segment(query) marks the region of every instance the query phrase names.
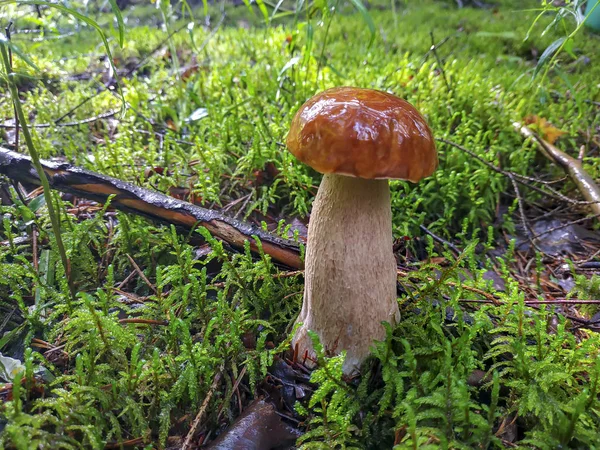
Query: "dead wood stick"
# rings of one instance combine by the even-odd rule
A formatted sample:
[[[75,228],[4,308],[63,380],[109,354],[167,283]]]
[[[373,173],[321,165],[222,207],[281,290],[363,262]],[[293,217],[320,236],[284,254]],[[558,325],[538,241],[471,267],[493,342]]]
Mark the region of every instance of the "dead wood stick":
[[[575,300],[557,299],[555,300],[525,300],[524,303],[526,306],[539,305],[579,305],[592,304],[596,305],[600,304],[600,300]],[[460,299],[457,301],[464,303],[494,303],[489,300],[477,299]]]
[[[112,196],[111,206],[124,211],[142,215],[151,219],[191,229],[197,226],[203,226],[215,237],[227,243],[238,250],[243,250],[246,241],[250,242],[250,247],[253,252],[258,253],[258,247],[254,237],[260,239],[264,253],[269,255],[276,262],[295,269],[303,269],[303,262],[300,258],[298,244],[266,232],[256,226],[229,217],[216,211],[204,208],[110,177],[68,164],[63,164],[41,161],[51,187],[54,189],[104,203]],[[16,181],[39,185],[40,181],[36,171],[29,158],[20,154],[0,147],[0,173]]]
[[[594,180],[583,168],[582,163],[536,135],[531,129],[515,121],[513,125],[524,137],[533,139],[537,144],[539,150],[544,156],[562,168],[576,185],[583,196],[587,201],[591,202],[589,205],[594,215],[600,215],[600,189]]]
[[[135,318],[125,318],[119,320],[120,325],[121,324],[135,324],[156,325],[165,326],[170,325],[168,321],[155,320],[151,319]]]
[[[494,295],[477,288],[466,285],[462,283],[458,283],[451,281],[446,281],[446,284],[453,287],[459,287],[463,289],[483,296],[487,299],[485,302],[493,303],[494,305],[498,306],[501,304],[499,299]],[[397,275],[402,278],[407,278],[411,276],[412,273],[397,269]],[[427,277],[428,281],[435,281],[434,277]]]
[[[61,123],[56,121],[51,123],[32,124],[28,125],[33,128],[67,127],[83,125],[114,116],[121,110],[119,109],[115,109],[95,116],[80,120],[71,122],[67,122]],[[18,123],[12,124],[2,123],[4,124],[0,124],[0,128],[15,129],[15,128],[19,129],[22,128]]]
[[[223,373],[224,369],[224,364],[221,364],[219,370],[215,376],[212,384],[198,412],[186,437],[182,446],[182,450],[187,450],[191,448],[193,438],[202,419],[206,411],[212,397],[217,388]]]

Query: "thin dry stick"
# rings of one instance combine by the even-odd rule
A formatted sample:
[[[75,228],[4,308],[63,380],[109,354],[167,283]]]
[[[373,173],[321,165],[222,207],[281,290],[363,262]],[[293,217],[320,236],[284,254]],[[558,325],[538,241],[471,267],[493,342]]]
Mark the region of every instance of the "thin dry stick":
[[[436,241],[443,245],[445,245],[458,256],[462,253],[455,245],[448,241],[435,234],[422,224],[421,223],[420,228],[420,229],[430,236]]]
[[[37,128],[49,128],[54,126],[59,127],[76,126],[91,123],[103,119],[111,117],[118,113],[121,109],[115,109],[98,115],[93,117],[88,118],[77,121],[61,123],[55,123],[57,122],[50,123],[34,124],[30,124],[30,127]],[[11,129],[16,128],[17,130],[20,128],[18,123],[13,124],[0,124],[0,128],[4,128]]]
[[[431,44],[430,51],[433,52],[435,58],[440,72],[441,72],[444,82],[448,91],[451,91],[451,86],[446,75],[444,68],[444,66],[438,54],[437,49],[438,47],[436,46],[433,31],[430,31]]]
[[[600,213],[589,216],[586,216],[560,225],[555,227],[550,228],[536,235],[532,236],[532,239],[536,239],[543,235],[548,234],[561,229],[589,220],[589,219],[600,218]]]
[[[576,300],[558,299],[553,300],[526,300],[524,304],[531,305],[556,304],[569,304],[573,305],[596,304],[600,304],[600,300]]]
[[[155,320],[151,319],[133,318],[126,318],[124,319],[120,319],[119,322],[121,324],[135,324],[156,325],[165,326],[169,324],[169,322],[167,321]]]
[[[121,302],[126,303],[143,303],[147,301],[149,297],[142,297],[132,293],[126,292],[120,289],[116,288],[113,287],[112,289],[114,293],[126,298],[127,300],[120,299]]]
[[[122,289],[135,275],[138,272],[133,271],[129,273],[129,275],[114,289],[118,290]]]
[[[542,305],[575,305],[596,304],[600,304],[600,300],[571,300],[557,299],[555,300],[525,300],[523,305],[527,306],[534,307]],[[458,301],[462,303],[492,304],[495,304],[495,306],[500,306],[500,303],[495,303],[489,300],[479,299],[459,299]],[[582,319],[578,319],[584,326],[588,325],[592,323],[596,323],[596,321],[591,322],[583,321]],[[566,315],[564,316],[570,319],[576,320],[576,318]]]
[[[186,450],[190,449],[192,440],[200,423],[217,388],[223,373],[224,369],[224,362],[220,367],[206,396],[199,410],[185,439],[181,449]]]
[[[106,443],[104,449],[121,449],[125,447],[139,447],[146,443],[146,440],[143,436],[138,438],[130,439],[125,441],[113,442]]]
[[[513,186],[518,204],[520,216],[522,224],[523,229],[526,234],[531,245],[539,252],[547,256],[549,256],[536,244],[534,234],[532,230],[527,221],[524,208],[523,201],[518,185],[513,174],[508,174],[509,178]]]
[[[155,286],[151,283],[137,264],[129,254],[126,254],[127,257],[133,266],[135,270],[140,276],[152,291],[156,294],[157,292]]]
[[[18,307],[19,306],[15,306],[11,312],[8,313],[0,325],[0,331],[2,331],[8,322],[12,317],[15,312],[17,311]]]
[[[227,399],[221,405],[217,413],[217,421],[219,421],[222,415],[223,409],[224,411],[224,406],[229,403],[233,394],[238,388],[246,372],[248,366],[244,366],[242,370],[240,372],[230,392],[231,392]],[[241,407],[240,409],[240,413],[242,411]]]
[[[537,192],[552,198],[564,201],[574,205],[589,205],[597,203],[599,201],[579,201],[566,196],[548,186],[548,183],[542,180],[537,180],[519,174],[514,172],[510,172],[500,169],[465,147],[452,141],[442,138],[435,138],[438,141],[454,147],[464,152],[492,170],[509,178],[509,174],[515,177],[515,181]],[[546,185],[546,190],[540,188],[531,183],[532,180],[540,183]]]
[[[488,301],[478,300],[480,301],[474,301],[475,303],[479,302],[492,303],[498,306],[501,304],[499,301],[494,295],[477,288],[462,284],[449,281],[445,282],[450,286],[455,287],[459,287],[471,292],[484,296]],[[397,275],[403,278],[410,277],[412,273],[399,270],[397,270]],[[428,281],[433,281],[433,277],[428,277]]]
[[[527,220],[524,209],[523,200],[520,194],[520,191],[513,175],[509,173],[509,178],[513,186],[515,193],[518,205],[521,220],[524,232],[526,232],[530,239],[533,234]]]
[[[53,121],[55,123],[53,124],[58,124],[67,117],[71,115],[72,113],[85,104],[94,98],[96,96],[92,96],[86,98],[81,102],[79,104],[72,108],[61,116]],[[95,94],[98,95],[100,94]]]
[[[529,128],[515,121],[513,125],[524,137],[533,139],[536,143],[538,148],[543,155],[563,169],[570,177],[585,199],[591,202],[590,208],[594,214],[600,215],[600,189],[591,176],[584,170],[580,161],[563,152],[553,145],[542,139],[538,136]]]
[[[575,264],[578,266],[587,263],[591,261],[595,258],[600,254],[600,249],[599,249],[590,256],[582,260],[575,261]]]

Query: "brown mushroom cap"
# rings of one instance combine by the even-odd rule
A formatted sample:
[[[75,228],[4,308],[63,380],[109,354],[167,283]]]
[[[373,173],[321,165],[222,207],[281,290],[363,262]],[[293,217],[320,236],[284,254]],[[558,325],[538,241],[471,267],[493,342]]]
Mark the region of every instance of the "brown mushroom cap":
[[[438,161],[433,136],[424,118],[411,104],[391,94],[376,90],[351,87],[339,87],[327,90],[309,99],[299,110],[293,120],[287,139],[287,147],[298,159],[322,173],[333,173],[369,179],[403,179],[415,182],[432,174],[437,167]]]

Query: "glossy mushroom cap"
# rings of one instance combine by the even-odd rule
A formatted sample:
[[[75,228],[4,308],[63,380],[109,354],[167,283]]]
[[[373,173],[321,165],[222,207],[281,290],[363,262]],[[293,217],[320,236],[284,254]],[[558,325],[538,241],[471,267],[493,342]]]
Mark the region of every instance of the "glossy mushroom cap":
[[[351,87],[339,87],[327,90],[309,99],[299,110],[293,120],[287,139],[287,147],[298,159],[322,173],[333,173],[369,179],[403,179],[415,182],[432,174],[437,167],[438,161],[433,136],[424,118],[411,104],[391,94],[376,90]]]

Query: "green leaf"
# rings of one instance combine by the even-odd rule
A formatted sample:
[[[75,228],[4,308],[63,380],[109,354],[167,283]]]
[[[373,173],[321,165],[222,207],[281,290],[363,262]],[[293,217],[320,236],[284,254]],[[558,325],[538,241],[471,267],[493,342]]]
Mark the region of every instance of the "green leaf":
[[[497,38],[501,39],[512,40],[514,40],[518,39],[518,36],[516,32],[510,31],[492,32],[486,31],[480,31],[473,34],[477,37]]]
[[[561,47],[567,38],[565,37],[561,37],[549,45],[540,57],[533,74],[533,79],[538,74],[541,69],[553,56]]]
[[[577,59],[577,57],[574,52],[573,45],[573,40],[571,39],[567,39],[564,44],[563,48],[573,59]]]
[[[282,4],[284,0],[279,0],[275,6],[272,12],[270,19],[271,22],[275,16],[276,16],[277,12]]]
[[[120,9],[119,8],[116,2],[116,0],[109,0],[112,9],[115,16],[117,20],[119,33],[119,43],[121,48],[123,47],[124,41],[124,24]]]
[[[5,36],[0,34],[0,45],[3,45],[9,48],[12,52],[16,54],[25,62],[30,66],[37,71],[40,70],[31,59],[18,48],[12,41],[8,40]]]
[[[31,211],[35,213],[36,212],[43,206],[45,206],[46,202],[45,196],[43,194],[34,198],[27,206]]]
[[[375,25],[368,11],[364,5],[361,0],[350,0],[350,2],[361,15],[364,21],[370,30],[371,38],[369,43],[369,47],[374,40],[376,35],[376,30]]]
[[[283,67],[279,73],[278,76],[279,80],[283,74],[294,66],[300,61],[300,57],[296,56],[290,59]]]
[[[246,6],[249,11],[253,16],[254,17],[256,17],[256,14],[254,10],[251,5],[250,0],[243,0],[243,2]]]
[[[312,23],[310,21],[306,23],[306,42],[304,48],[305,54],[304,52],[303,66],[307,67],[310,60],[312,50],[314,31]]]
[[[262,14],[264,19],[267,24],[269,23],[269,14],[267,9],[263,1],[264,0],[256,0],[256,4],[257,4]]]
[[[295,9],[296,15],[296,20],[297,18],[305,4],[305,0],[296,0],[296,5]]]
[[[341,78],[345,78],[344,74],[342,73],[327,60],[326,59],[325,64],[335,75],[336,75]]]

